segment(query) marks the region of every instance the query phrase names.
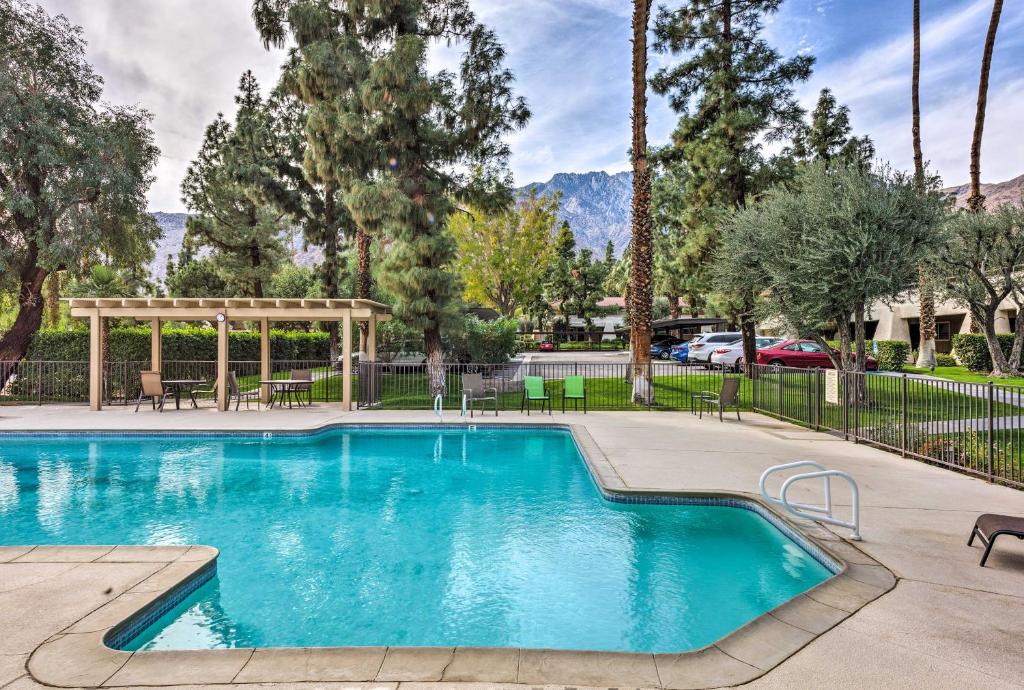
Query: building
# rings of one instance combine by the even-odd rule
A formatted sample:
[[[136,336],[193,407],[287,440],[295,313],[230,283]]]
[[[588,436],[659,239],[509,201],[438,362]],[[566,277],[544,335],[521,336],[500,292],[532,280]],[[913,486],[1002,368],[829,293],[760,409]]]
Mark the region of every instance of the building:
[[[872,305],[867,316],[867,337],[882,340],[901,340],[910,342],[913,349],[917,349],[920,342],[920,319],[919,302],[916,294],[905,300],[888,305],[880,302]],[[971,317],[967,309],[961,305],[949,301],[936,303],[936,352],[949,354],[952,350],[952,338],[956,333],[971,333]],[[1017,316],[1017,306],[1009,298],[1000,305],[995,324],[997,333],[1013,333]]]

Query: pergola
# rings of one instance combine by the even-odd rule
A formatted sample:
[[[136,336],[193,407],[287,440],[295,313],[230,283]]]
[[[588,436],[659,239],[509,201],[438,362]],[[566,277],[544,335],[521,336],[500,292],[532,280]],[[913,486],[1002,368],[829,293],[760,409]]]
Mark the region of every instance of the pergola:
[[[263,381],[271,378],[269,323],[273,321],[333,321],[342,323],[341,342],[342,346],[343,379],[342,407],[346,410],[352,409],[352,322],[369,322],[365,351],[371,361],[376,359],[376,322],[391,319],[391,307],[378,302],[362,299],[260,299],[238,298],[71,298],[63,300],[69,303],[72,317],[90,318],[90,409],[99,411],[102,406],[103,367],[104,354],[101,335],[103,318],[132,318],[152,324],[151,369],[159,371],[161,367],[161,321],[208,321],[217,325],[217,406],[220,411],[228,410],[229,325],[231,321],[255,321],[260,325],[260,374]],[[264,402],[268,392],[264,389]]]

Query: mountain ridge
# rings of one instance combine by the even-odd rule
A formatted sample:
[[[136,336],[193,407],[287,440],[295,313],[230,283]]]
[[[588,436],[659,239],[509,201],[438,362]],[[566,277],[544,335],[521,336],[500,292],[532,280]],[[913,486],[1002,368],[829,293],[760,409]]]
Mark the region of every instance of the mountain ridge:
[[[613,173],[594,171],[583,173],[557,173],[546,182],[529,183],[514,189],[518,198],[523,199],[534,190],[540,195],[558,193],[563,194],[558,220],[567,220],[576,236],[578,245],[591,248],[598,256],[602,256],[608,240],[612,241],[619,256],[630,240],[631,227],[632,173],[628,171]],[[164,236],[158,244],[155,258],[149,265],[151,275],[160,280],[164,276],[168,258],[177,255],[183,239],[187,214],[160,212],[151,212],[164,231]],[[1024,174],[1008,180],[994,183],[983,183],[981,189],[990,208],[1006,203],[1022,204],[1024,192]],[[299,245],[296,249],[295,262],[300,265],[313,266],[321,256],[315,248],[305,250]],[[955,196],[957,206],[964,206],[968,192],[968,184],[945,187],[942,192]]]

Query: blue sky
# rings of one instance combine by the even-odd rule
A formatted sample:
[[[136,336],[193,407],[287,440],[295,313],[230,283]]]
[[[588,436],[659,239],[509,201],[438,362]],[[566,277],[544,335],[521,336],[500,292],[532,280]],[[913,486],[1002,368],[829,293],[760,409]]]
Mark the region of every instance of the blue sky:
[[[106,80],[105,98],[116,103],[138,103],[155,113],[154,127],[163,153],[149,197],[151,210],[181,211],[178,188],[186,166],[198,148],[204,127],[219,110],[230,111],[238,76],[250,67],[266,87],[275,80],[281,54],[262,49],[249,17],[250,0],[41,0],[50,12],[62,12],[85,29],[89,56]],[[513,171],[518,184],[546,180],[556,172],[616,171],[628,169],[630,82],[630,1],[620,0],[472,0],[480,18],[495,28],[508,48],[508,61],[534,114],[528,127],[511,138]],[[873,136],[880,156],[902,169],[911,166],[909,83],[911,52],[911,0],[787,0],[767,28],[767,39],[786,55],[809,51],[819,59],[812,79],[797,89],[802,103],[811,107],[820,89],[829,86],[851,109],[855,133]],[[948,185],[965,182],[982,44],[992,0],[923,0],[922,110],[925,157]],[[1024,71],[1024,2],[1005,5],[995,52],[982,164],[984,180],[998,182],[1024,173]],[[677,120],[663,99],[651,95],[649,137],[653,144],[665,143]],[[673,58],[652,54],[651,72]],[[452,57],[439,50],[433,64],[447,65]]]

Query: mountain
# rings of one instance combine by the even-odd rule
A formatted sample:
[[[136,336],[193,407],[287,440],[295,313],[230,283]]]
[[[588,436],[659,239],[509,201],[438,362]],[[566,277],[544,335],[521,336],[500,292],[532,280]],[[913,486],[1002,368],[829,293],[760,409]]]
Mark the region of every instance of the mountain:
[[[524,197],[535,189],[539,195],[553,194],[560,191],[562,195],[559,219],[568,221],[579,245],[589,247],[602,257],[609,238],[614,243],[617,255],[621,253],[630,240],[630,207],[632,195],[632,172],[610,174],[602,171],[585,173],[557,173],[548,182],[528,184],[516,190],[519,197]]]
[[[155,257],[149,267],[150,273],[153,278],[162,281],[166,273],[167,259],[172,256],[176,258],[181,248],[185,231],[185,224],[188,214],[182,213],[155,212],[151,214],[163,231],[163,237],[157,244]]]
[[[996,183],[981,183],[981,192],[986,198],[986,208],[991,209],[1003,204],[1022,205],[1022,196],[1024,196],[1024,174],[1007,181]],[[965,184],[941,190],[948,194],[955,195],[957,207],[965,207],[970,185]]]

